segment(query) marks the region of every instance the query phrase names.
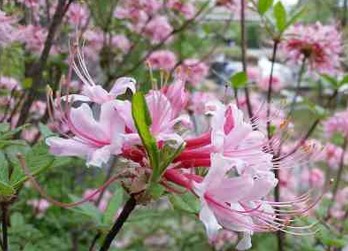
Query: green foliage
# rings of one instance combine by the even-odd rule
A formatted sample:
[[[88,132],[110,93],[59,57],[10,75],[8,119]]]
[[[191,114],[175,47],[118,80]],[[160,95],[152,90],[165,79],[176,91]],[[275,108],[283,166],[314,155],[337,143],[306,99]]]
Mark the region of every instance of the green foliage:
[[[279,32],[284,32],[285,29],[287,25],[287,14],[285,9],[282,3],[282,2],[278,1],[275,5],[273,9],[273,13],[276,21],[276,26]]]
[[[153,170],[152,171],[151,181],[156,182],[160,177],[161,173],[159,161],[159,151],[157,146],[156,139],[151,135],[149,127],[151,126],[151,119],[145,99],[144,95],[140,92],[138,92],[133,95],[132,102],[132,114],[134,121],[136,127],[140,137],[148,155],[150,161],[150,165]]]
[[[271,8],[273,4],[273,0],[259,0],[258,3],[258,10],[261,15],[263,15]]]
[[[174,208],[179,210],[194,214],[195,214],[199,213],[200,209],[200,203],[198,199],[191,193],[188,192],[182,195],[177,195],[175,194],[169,195],[169,199]]]
[[[246,86],[248,81],[247,74],[244,72],[236,72],[231,78],[232,87],[237,89],[242,88]]]

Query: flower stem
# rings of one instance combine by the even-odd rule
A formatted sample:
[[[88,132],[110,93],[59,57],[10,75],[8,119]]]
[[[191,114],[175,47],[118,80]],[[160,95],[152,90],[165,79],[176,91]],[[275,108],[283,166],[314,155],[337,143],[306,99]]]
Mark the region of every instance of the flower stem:
[[[109,250],[111,244],[114,239],[121,229],[123,225],[124,224],[131,213],[135,208],[136,204],[136,199],[132,196],[131,196],[126,203],[121,213],[117,219],[116,220],[112,228],[108,233],[100,249],[100,251],[105,251]]]
[[[276,58],[277,49],[278,49],[279,42],[278,40],[274,40],[272,57],[271,62],[271,70],[269,78],[269,82],[267,96],[267,133],[269,140],[271,137],[271,123],[270,119],[271,109],[272,91],[273,78],[274,66]]]
[[[340,159],[339,168],[336,178],[333,188],[332,193],[332,197],[330,205],[327,212],[326,219],[327,221],[330,217],[330,212],[332,207],[335,202],[337,195],[338,190],[340,182],[342,178],[343,170],[345,165],[344,161],[345,153],[347,149],[348,143],[348,139],[346,135],[342,146],[342,150],[343,149]]]
[[[245,0],[241,0],[241,16],[240,20],[241,34],[241,44],[242,60],[242,64],[243,70],[246,74],[247,72],[247,44],[246,35],[245,8],[246,8],[245,4]],[[250,97],[249,93],[248,86],[245,86],[244,90],[249,118],[252,119],[253,115],[252,107],[251,106]],[[238,101],[237,88],[234,89],[235,94],[235,98],[238,106]]]
[[[300,91],[300,87],[302,80],[303,75],[305,71],[306,58],[308,57],[303,57],[302,64],[301,62],[301,67],[299,73],[297,82],[294,96],[293,97],[290,107],[290,109],[289,113],[287,117],[290,118],[294,110],[297,98],[298,98]]]

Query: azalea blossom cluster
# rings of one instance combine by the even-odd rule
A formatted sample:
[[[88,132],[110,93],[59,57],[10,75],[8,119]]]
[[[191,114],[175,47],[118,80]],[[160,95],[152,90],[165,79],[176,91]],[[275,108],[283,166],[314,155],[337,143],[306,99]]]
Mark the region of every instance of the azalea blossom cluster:
[[[342,36],[341,34],[334,25],[323,25],[318,22],[317,23],[308,25],[298,24],[291,27],[286,31],[285,38],[281,45],[284,54],[292,63],[299,64],[304,60],[308,61],[311,71],[315,71],[320,73],[333,74],[340,71],[341,56],[343,51]]]
[[[251,247],[251,235],[256,232],[281,231],[300,234],[308,228],[290,226],[291,217],[305,213],[312,206],[309,193],[294,199],[289,202],[274,202],[269,194],[278,182],[273,170],[283,165],[289,165],[289,161],[279,161],[274,156],[269,146],[274,143],[269,141],[261,131],[255,130],[250,122],[244,119],[243,112],[234,104],[224,104],[217,100],[205,104],[205,113],[210,119],[209,129],[196,137],[192,130],[192,123],[188,111],[188,93],[185,89],[185,80],[178,74],[172,83],[161,88],[150,90],[145,96],[151,122],[149,129],[159,148],[168,145],[175,149],[182,145],[183,150],[164,171],[160,183],[170,193],[179,193],[183,189],[195,195],[200,200],[201,208],[198,216],[205,226],[208,237],[213,243],[221,229],[242,233],[242,237],[237,245],[237,249],[244,250]],[[64,124],[67,130],[61,132],[63,137],[55,136],[45,139],[52,154],[60,156],[77,156],[85,158],[88,166],[103,167],[113,155],[122,158],[135,165],[140,181],[153,171],[132,116],[132,102],[117,97],[127,92],[136,93],[136,82],[133,78],[124,77],[117,79],[110,91],[95,83],[89,74],[82,56],[78,53],[78,60],[73,64],[76,74],[84,84],[81,93],[63,96],[51,101],[52,113],[59,110],[60,118],[59,124]],[[194,171],[199,169],[205,170],[200,174]],[[139,191],[132,191],[132,187],[127,189],[130,193]],[[72,104],[79,102],[78,106]],[[136,178],[132,183],[137,183]]]

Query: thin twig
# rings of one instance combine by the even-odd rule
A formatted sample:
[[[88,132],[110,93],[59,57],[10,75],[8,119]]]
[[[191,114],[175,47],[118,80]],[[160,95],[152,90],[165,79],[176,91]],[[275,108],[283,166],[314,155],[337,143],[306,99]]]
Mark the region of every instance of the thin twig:
[[[247,72],[247,43],[246,36],[245,17],[245,8],[246,8],[245,4],[245,0],[241,0],[241,16],[240,20],[241,34],[241,44],[242,64],[243,70],[246,74]],[[252,118],[253,116],[252,105],[251,107],[250,97],[249,93],[248,86],[245,86],[244,90],[249,118]],[[235,96],[237,104],[238,104],[238,92],[237,88],[234,88]]]
[[[3,251],[8,251],[8,234],[7,229],[8,223],[7,225],[8,211],[8,205],[6,203],[2,203],[1,205],[2,217],[2,245]]]
[[[274,40],[272,57],[271,62],[271,70],[269,78],[268,90],[267,95],[267,131],[268,139],[270,139],[272,135],[271,134],[271,123],[270,119],[271,109],[272,91],[273,77],[274,68],[278,46],[279,42],[278,40]]]

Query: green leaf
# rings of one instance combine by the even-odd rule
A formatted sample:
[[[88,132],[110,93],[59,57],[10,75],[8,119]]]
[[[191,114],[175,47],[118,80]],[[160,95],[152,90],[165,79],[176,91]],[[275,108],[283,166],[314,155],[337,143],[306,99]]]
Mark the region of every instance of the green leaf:
[[[15,193],[16,192],[14,188],[9,184],[2,181],[0,181],[0,196],[2,197],[13,196]]]
[[[178,195],[174,194],[169,195],[169,199],[174,208],[176,209],[190,213],[196,214],[197,213],[200,211],[200,203],[198,199],[191,193],[186,193],[182,195]]]
[[[56,134],[54,133],[50,130],[50,128],[44,124],[40,122],[39,124],[39,128],[40,132],[44,138],[51,137],[49,136],[53,136]]]
[[[173,148],[166,145],[162,148],[160,152],[161,162],[161,168],[160,166],[161,171],[164,171],[173,161],[184,149],[185,148],[184,144],[181,144],[177,149],[173,149]]]
[[[152,198],[156,200],[160,198],[163,194],[165,192],[165,188],[159,184],[157,183],[151,183],[148,189],[149,192]]]
[[[36,176],[40,174],[45,171],[53,165],[55,161],[55,157],[54,157],[49,153],[48,148],[43,142],[37,144],[30,150],[24,155],[28,169],[31,171],[31,175]],[[15,170],[11,177],[11,184],[17,189],[26,181],[29,179],[25,174],[22,169],[18,162],[16,161],[14,166]]]
[[[96,223],[101,224],[102,220],[102,215],[98,208],[94,205],[91,203],[85,203],[83,204],[73,208],[68,208],[72,211],[76,212],[76,213],[84,215],[90,218],[96,222]],[[72,201],[72,202],[79,201],[82,199],[78,197],[73,195],[69,195],[69,196]]]
[[[0,123],[0,132],[1,134],[6,132],[10,130],[10,124],[8,123]]]
[[[342,80],[340,82],[340,86],[341,86],[348,83],[348,75],[344,76]]]
[[[118,209],[121,207],[123,200],[123,190],[121,186],[117,186],[116,190],[113,195],[110,201],[109,202],[103,217],[103,223],[110,225],[113,221]]]
[[[258,5],[257,7],[260,14],[263,15],[271,8],[273,4],[273,0],[260,0],[258,1]]]
[[[274,7],[273,12],[276,22],[277,30],[278,28],[279,32],[283,32],[285,30],[287,22],[287,14],[283,4],[279,1]]]
[[[5,155],[4,152],[0,151],[0,181],[5,182],[7,183],[9,180],[9,165]]]
[[[247,74],[244,72],[236,72],[231,78],[232,87],[237,89],[245,87],[248,81]]]
[[[326,74],[321,74],[321,78],[323,79],[332,86],[332,87],[337,88],[338,84],[338,83],[337,79],[333,77]]]
[[[152,171],[151,181],[156,182],[160,178],[161,172],[159,162],[159,151],[157,145],[156,139],[151,135],[149,127],[151,124],[151,120],[144,95],[140,92],[138,92],[133,95],[132,100],[132,114],[134,122],[143,144],[145,148],[150,161],[150,165],[153,170]]]

